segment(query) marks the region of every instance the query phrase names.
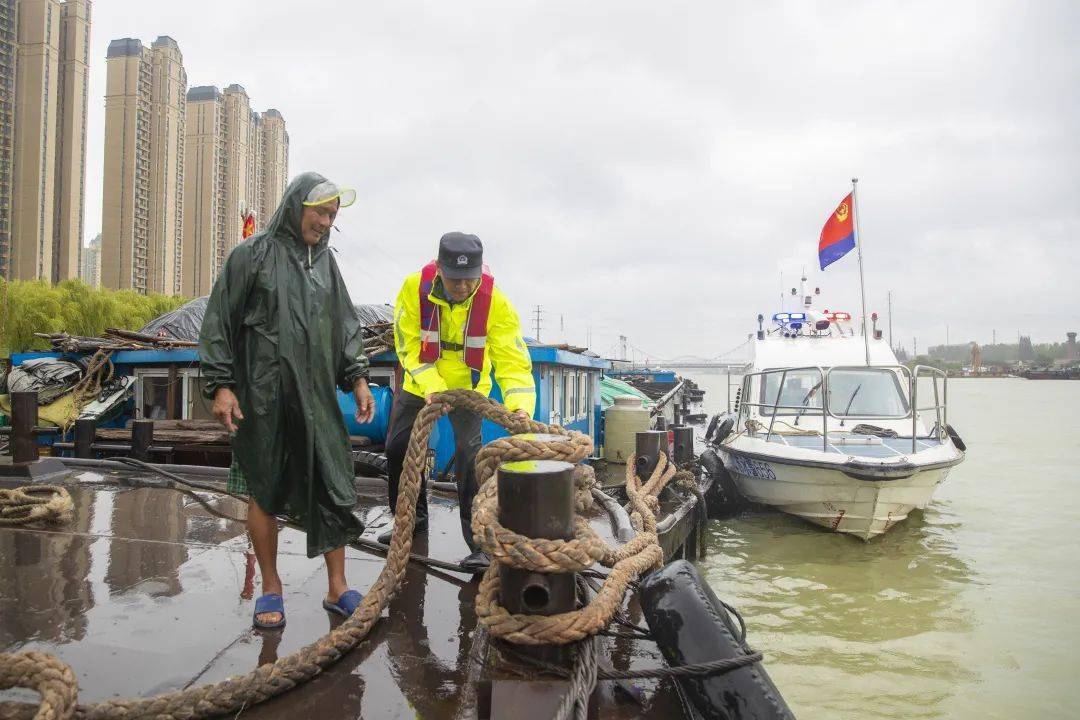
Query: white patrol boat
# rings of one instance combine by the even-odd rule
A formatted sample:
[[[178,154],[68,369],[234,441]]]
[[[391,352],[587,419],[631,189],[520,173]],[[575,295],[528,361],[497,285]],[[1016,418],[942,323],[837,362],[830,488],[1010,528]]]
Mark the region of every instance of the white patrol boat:
[[[926,507],[935,489],[964,458],[965,445],[947,423],[946,374],[934,368],[918,366],[910,370],[900,363],[877,329],[868,340],[855,334],[849,313],[811,310],[809,295],[803,312],[775,313],[772,329],[765,331],[760,314],[757,338],[752,344],[753,360],[738,392],[735,410],[710,438],[736,486],[748,500],[775,507],[829,529],[868,540],[885,532],[916,508]]]

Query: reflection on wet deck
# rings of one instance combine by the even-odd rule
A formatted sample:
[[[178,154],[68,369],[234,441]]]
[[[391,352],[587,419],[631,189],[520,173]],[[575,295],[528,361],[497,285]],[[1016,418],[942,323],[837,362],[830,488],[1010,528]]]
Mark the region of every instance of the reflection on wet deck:
[[[118,697],[146,696],[225,679],[294,652],[327,632],[339,620],[320,607],[327,589],[322,558],[307,559],[303,533],[286,527],[280,535],[279,568],[284,584],[287,625],[281,632],[258,633],[251,628],[252,597],[259,592],[259,579],[242,524],[216,517],[187,495],[165,488],[123,486],[123,477],[77,473],[68,482],[75,506],[73,522],[57,529],[0,528],[0,652],[39,650],[57,655],[76,670],[83,704]],[[297,690],[243,712],[245,717],[476,717],[471,678],[477,676],[471,652],[475,618],[473,603],[477,584],[453,573],[437,573],[412,563],[397,596],[367,639],[330,670]],[[417,537],[412,551],[453,562],[467,554],[453,502],[432,492],[430,534]],[[601,682],[601,717],[637,717],[647,708],[666,714],[679,714],[677,699],[669,683],[636,682],[637,701]],[[605,637],[603,653],[616,668],[655,666],[662,662],[653,645]],[[381,557],[347,549],[347,572],[351,583],[364,592],[384,565]],[[361,496],[371,537],[389,522],[383,490]],[[200,493],[201,497],[225,514],[244,517],[243,503],[223,495]],[[26,693],[0,693],[0,699],[31,699]],[[635,602],[630,605],[631,618],[641,621]]]

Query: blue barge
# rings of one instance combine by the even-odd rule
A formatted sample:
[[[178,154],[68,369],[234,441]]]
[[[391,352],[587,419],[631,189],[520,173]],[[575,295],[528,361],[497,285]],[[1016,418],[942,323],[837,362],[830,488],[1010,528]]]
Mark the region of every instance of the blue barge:
[[[201,374],[198,351],[191,349],[119,350],[111,356],[116,373],[135,377],[134,392],[126,407],[102,427],[121,427],[132,418],[185,421],[214,421],[210,402],[201,394],[206,382]],[[531,344],[529,348],[537,392],[535,419],[547,423],[554,423],[589,435],[598,449],[601,444],[603,423],[600,396],[600,378],[612,366],[609,361],[567,349]],[[351,394],[338,391],[338,401],[350,435],[356,438],[365,438],[362,447],[378,451],[385,440],[392,408],[394,388],[400,388],[402,373],[395,353],[391,351],[371,357],[370,380],[376,403],[376,415],[370,423],[360,425],[354,420],[355,402]],[[453,434],[448,418],[441,418],[433,433],[429,444],[434,452],[434,468],[439,469],[449,466],[454,453]],[[55,352],[13,353],[12,366],[18,366],[31,359],[73,357]],[[489,421],[484,421],[482,431],[483,443],[506,435],[506,430]],[[491,396],[501,401],[501,391],[496,383]],[[51,439],[42,438],[42,442],[51,443]]]

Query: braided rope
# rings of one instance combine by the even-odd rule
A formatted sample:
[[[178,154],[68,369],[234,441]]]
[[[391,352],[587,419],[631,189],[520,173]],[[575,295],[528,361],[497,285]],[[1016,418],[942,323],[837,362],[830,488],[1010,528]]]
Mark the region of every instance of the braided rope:
[[[497,523],[496,469],[501,463],[514,460],[547,459],[578,463],[593,451],[589,437],[509,412],[504,406],[470,390],[450,390],[436,395],[418,414],[404,459],[392,537],[383,569],[354,614],[330,633],[289,656],[220,682],[148,698],[116,699],[76,707],[77,683],[72,670],[55,658],[41,653],[0,654],[0,688],[21,687],[37,690],[43,697],[33,718],[96,720],[126,719],[187,720],[231,714],[286,692],[317,676],[366,637],[401,583],[409,559],[421,474],[427,462],[428,439],[435,422],[452,408],[470,410],[516,434],[541,433],[560,435],[556,441],[509,437],[491,442],[477,454],[477,474],[481,487],[474,505],[473,529],[478,541],[500,561],[490,565],[481,582],[476,601],[478,622],[493,635],[519,644],[566,644],[595,634],[609,623],[621,607],[626,590],[639,576],[663,563],[663,555],[656,538],[655,496],[675,473],[663,457],[645,486],[628,472],[627,492],[642,532],[632,542],[612,549],[579,522],[580,537],[554,545],[514,537]],[[576,611],[552,616],[512,615],[498,604],[498,563],[517,563],[521,562],[559,572],[598,561],[613,568],[590,604]],[[29,717],[33,705],[4,703],[0,705],[0,718]],[[580,471],[574,481],[581,494],[587,494],[591,479],[587,471]],[[27,505],[27,492],[4,491],[10,505]]]
[[[333,664],[365,638],[398,588],[406,570],[415,519],[415,507],[420,485],[420,470],[426,461],[428,437],[436,421],[447,412],[458,397],[452,390],[447,397],[422,409],[417,418],[407,451],[400,486],[393,536],[385,565],[354,614],[330,633],[292,654],[257,668],[247,675],[232,677],[217,683],[147,698],[109,700],[94,704],[62,707],[52,699],[56,692],[48,685],[48,697],[36,679],[43,675],[68,688],[68,696],[74,698],[77,692],[76,676],[59,674],[59,660],[43,654],[0,655],[0,687],[21,687],[39,690],[43,696],[34,718],[57,720],[75,717],[85,720],[143,719],[168,720],[191,720],[231,714],[286,692],[311,679]],[[0,717],[27,717],[26,704],[6,703],[0,706]],[[40,667],[36,676],[28,667]]]
[[[11,490],[0,489],[0,526],[51,524],[55,524],[67,521],[70,517],[73,507],[73,502],[67,490],[57,485],[37,485],[19,487]]]
[[[475,541],[498,563],[492,563],[482,577],[476,600],[477,619],[493,636],[518,644],[568,644],[596,634],[608,625],[621,607],[627,589],[636,579],[662,564],[663,556],[656,533],[657,495],[676,473],[663,454],[644,487],[636,476],[633,457],[627,464],[626,489],[639,535],[621,547],[609,547],[582,518],[575,518],[574,538],[569,540],[531,539],[509,531],[497,522],[498,510],[495,452],[504,452],[501,460],[554,459],[553,455],[564,453],[560,459],[578,463],[591,448],[591,443],[574,446],[577,452],[570,452],[571,443],[546,443],[508,437],[497,451],[492,442],[481,454],[493,448],[482,460],[478,454],[477,471],[480,488],[474,501],[473,528]],[[499,604],[499,564],[536,572],[564,572],[585,570],[597,562],[613,568],[590,603],[576,610],[548,616],[512,614]]]

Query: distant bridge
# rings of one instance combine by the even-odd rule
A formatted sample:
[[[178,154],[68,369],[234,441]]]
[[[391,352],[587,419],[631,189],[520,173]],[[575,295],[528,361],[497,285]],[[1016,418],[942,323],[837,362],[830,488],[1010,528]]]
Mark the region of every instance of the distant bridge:
[[[744,369],[750,364],[750,360],[728,361],[700,361],[694,361],[680,362],[676,361],[672,362],[650,362],[649,367],[654,368],[672,369],[677,368],[697,369],[704,368],[714,368],[736,370]]]

